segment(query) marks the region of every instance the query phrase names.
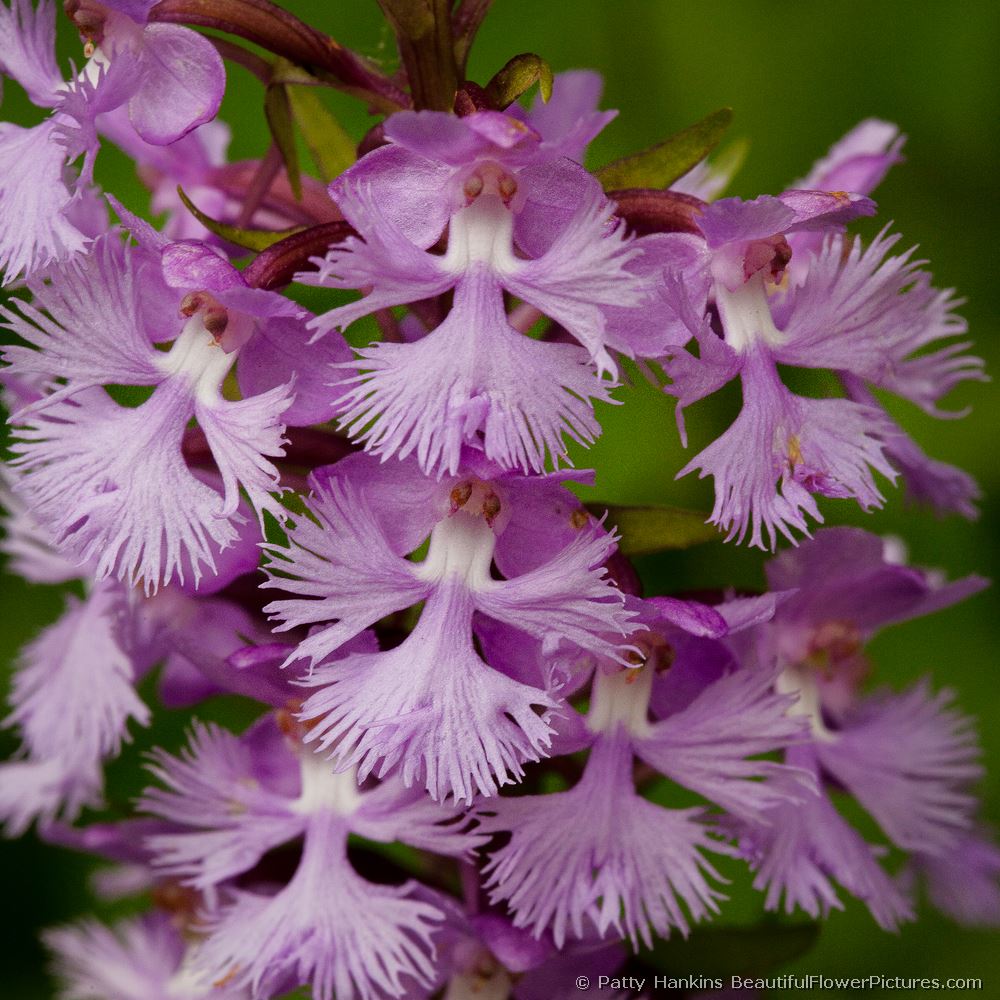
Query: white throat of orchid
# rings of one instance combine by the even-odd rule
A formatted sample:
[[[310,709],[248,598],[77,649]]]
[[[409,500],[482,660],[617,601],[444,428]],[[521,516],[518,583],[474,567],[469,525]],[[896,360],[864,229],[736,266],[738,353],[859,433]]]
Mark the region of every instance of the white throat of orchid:
[[[592,689],[590,707],[586,721],[587,726],[593,733],[610,732],[620,725],[632,736],[644,736],[650,731],[649,708],[654,676],[654,663],[648,659],[643,665],[633,668],[628,668],[612,673],[607,673],[598,667],[596,671]]]
[[[215,987],[203,970],[199,970],[191,960],[186,956],[182,964],[165,984],[163,996],[172,1000],[199,1000],[203,997],[210,996]]]
[[[824,698],[835,697],[838,690],[843,694],[845,681],[848,689],[863,675],[864,660],[860,655],[863,645],[863,633],[852,621],[832,619],[812,626],[800,632],[790,631],[779,651],[779,660],[783,667],[776,684],[779,693],[798,695],[798,700],[789,710],[789,714],[808,718],[814,739],[821,742],[834,742],[838,734],[828,728],[823,717]],[[823,682],[833,682],[833,686],[824,690]]]
[[[836,735],[827,728],[822,715],[822,705],[817,674],[809,665],[792,665],[784,667],[776,679],[776,689],[779,694],[796,696],[796,700],[787,710],[788,715],[794,717],[804,717],[808,720],[812,736],[815,741],[828,743],[836,741]]]
[[[451,979],[442,1000],[508,1000],[513,984],[510,974],[503,966],[493,962],[491,969],[487,963],[493,960],[490,955],[483,969],[465,973],[456,973]]]
[[[313,752],[307,747],[299,747],[301,790],[299,797],[291,806],[295,812],[307,815],[325,811],[341,816],[352,815],[359,807],[363,799],[357,784],[356,769],[352,768],[342,772],[335,772],[331,763],[319,754]]]
[[[501,502],[490,483],[471,479],[453,488],[450,496],[451,512],[435,525],[431,533],[429,549],[426,558],[415,570],[418,579],[437,583],[452,575],[460,578],[469,590],[484,590],[493,584],[490,569],[496,545],[495,523],[502,511]]]
[[[717,305],[725,334],[725,342],[738,353],[745,353],[759,342],[772,349],[784,343],[786,337],[774,324],[763,273],[759,271],[733,291],[723,281],[717,280],[714,287]]]
[[[513,251],[513,228],[514,216],[511,203],[518,190],[517,180],[496,164],[479,164],[475,172],[466,177],[463,190],[467,204],[452,216],[449,229],[447,250],[442,262],[443,269],[454,275],[465,273],[475,264],[485,264],[501,275],[517,267],[519,262]]]
[[[67,92],[73,89],[76,82],[84,82],[93,87],[97,87],[102,75],[110,69],[111,59],[91,41],[86,41],[84,47],[84,54],[87,61],[77,73],[75,78],[61,84],[56,88],[56,92]]]
[[[168,352],[158,355],[157,364],[167,375],[186,380],[195,399],[203,403],[211,403],[218,400],[223,383],[236,358],[236,352],[227,353],[218,342],[217,334],[206,323],[206,311],[200,310],[190,317]]]

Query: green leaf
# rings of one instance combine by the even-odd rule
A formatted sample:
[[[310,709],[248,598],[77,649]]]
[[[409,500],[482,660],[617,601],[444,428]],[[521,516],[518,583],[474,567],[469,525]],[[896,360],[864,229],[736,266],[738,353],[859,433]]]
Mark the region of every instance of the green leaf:
[[[302,199],[300,170],[289,94],[286,85],[272,82],[266,89],[264,106],[266,118],[271,135],[281,154],[293,193],[297,201]]]
[[[313,88],[298,86],[286,88],[295,121],[299,128],[322,180],[327,182],[338,176],[356,161],[356,147],[350,136],[327,109]]]
[[[640,952],[640,958],[660,972],[680,976],[695,974],[703,974],[727,978],[733,975],[760,976],[809,952],[817,940],[820,932],[820,923],[809,923],[785,926],[776,923],[744,928],[705,928],[694,931],[687,940],[671,938],[667,941],[658,941],[653,949]]]
[[[553,73],[548,63],[538,55],[531,53],[524,53],[514,57],[500,70],[495,74],[485,87],[487,98],[493,106],[502,109],[510,105],[533,86],[537,81],[542,99],[547,102],[551,96],[553,83]]]
[[[641,152],[615,161],[596,171],[596,175],[606,190],[617,190],[631,188],[665,188],[689,171],[717,145],[731,122],[733,114],[731,109],[723,108],[662,142]]]
[[[278,57],[273,61],[269,82],[277,84],[298,84],[316,86],[322,86],[329,85],[328,81],[324,81],[321,77],[310,72],[305,69],[282,58]]]
[[[719,534],[715,526],[707,523],[704,513],[671,506],[629,506],[607,505],[595,502],[587,504],[588,509],[598,517],[607,511],[607,525],[616,526],[621,537],[618,550],[627,557],[647,555],[663,551],[682,549],[717,539]]]
[[[196,207],[179,185],[177,191],[184,205],[208,230],[231,243],[252,251],[261,252],[280,240],[303,230],[306,227],[298,226],[279,231],[240,228],[216,221]]]

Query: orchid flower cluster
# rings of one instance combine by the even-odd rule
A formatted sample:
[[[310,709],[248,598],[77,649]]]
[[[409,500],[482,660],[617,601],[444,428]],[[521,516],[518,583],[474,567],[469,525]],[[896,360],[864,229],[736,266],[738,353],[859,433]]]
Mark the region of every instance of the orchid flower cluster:
[[[22,750],[0,768],[0,815],[10,836],[26,832],[106,858],[100,892],[148,899],[148,912],[111,928],[89,920],[46,933],[65,998],[272,998],[304,986],[316,1000],[417,997],[545,999],[575,995],[571,973],[613,974],[657,943],[721,914],[727,879],[747,867],[765,908],[823,918],[855,896],[888,931],[915,917],[918,889],[959,922],[1000,921],[1000,853],[977,818],[978,753],[973,721],[926,679],[901,692],[870,687],[864,646],[881,628],[955,604],[986,585],[908,566],[900,544],[852,527],[822,528],[818,496],[879,508],[887,481],[940,511],[974,516],[978,489],[967,473],[927,456],[884,409],[887,392],[938,416],[953,386],[984,378],[953,297],[887,226],[865,244],[846,227],[877,210],[870,193],[901,156],[903,136],[888,122],[865,120],[787,191],[750,200],[719,198],[727,172],[707,158],[719,118],[592,174],[582,165],[588,144],[615,114],[598,109],[602,82],[592,71],[552,73],[536,55],[517,56],[483,86],[464,79],[467,53],[488,3],[381,2],[400,42],[401,66],[392,76],[265,0],[68,0],[64,10],[83,39],[81,66],[58,68],[53,0],[2,0],[0,68],[48,115],[33,127],[0,124],[0,259],[7,288],[3,384],[12,432],[3,486],[9,566],[32,584],[72,585],[64,613],[24,649],[9,699]],[[682,469],[714,480],[709,533],[772,551],[763,592],[644,596],[627,530],[645,515],[624,507],[623,530],[572,491],[595,477],[568,467],[600,433],[596,404],[628,400],[623,384],[646,375],[674,399],[682,438],[686,408],[738,379],[743,406],[731,425]],[[104,770],[156,704],[193,710],[188,744],[148,755],[148,786],[131,810],[105,803]],[[273,145],[259,162],[226,163],[225,57],[264,81]],[[340,132],[314,94],[325,85],[349,91],[382,116],[347,162],[330,169]],[[125,150],[150,188],[157,227],[97,186],[101,144]],[[798,395],[782,381],[787,367],[830,371],[842,390],[823,399]],[[239,733],[198,717],[220,693],[241,695],[248,723]],[[302,175],[289,134],[300,128],[323,179]],[[314,316],[287,293],[307,284],[326,306]],[[848,799],[873,822],[862,833],[837,807]],[[661,531],[659,549],[685,544]]]

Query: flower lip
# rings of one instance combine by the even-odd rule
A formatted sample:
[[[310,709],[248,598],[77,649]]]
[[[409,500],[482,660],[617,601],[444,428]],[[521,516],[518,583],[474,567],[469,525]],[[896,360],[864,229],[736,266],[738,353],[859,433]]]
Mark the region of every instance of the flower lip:
[[[760,270],[732,288],[727,280],[732,274],[731,261],[721,260],[714,265],[720,276],[716,289],[716,301],[722,319],[726,344],[739,354],[744,355],[753,350],[770,350],[780,347],[787,337],[775,325],[767,295],[765,280]]]
[[[641,665],[609,673],[599,670],[595,674],[591,704],[586,723],[589,730],[595,733],[612,732],[620,726],[633,736],[645,736],[650,729],[649,708],[654,672],[649,660]]]
[[[496,542],[488,515],[483,511],[481,520],[474,510],[459,509],[436,525],[431,533],[429,550],[426,558],[416,569],[417,578],[427,581],[441,581],[452,575],[460,576],[471,590],[478,590],[490,586],[490,568]]]
[[[219,351],[221,334],[210,327],[209,322],[218,329],[226,310],[203,308],[192,312],[182,331],[168,352],[157,356],[156,361],[158,367],[168,376],[183,375],[188,379],[192,387],[192,393],[200,400],[214,400],[233,363],[233,358],[224,351]],[[223,324],[220,330],[225,331],[227,324]]]
[[[324,809],[340,816],[350,816],[359,809],[363,800],[354,770],[337,772],[324,757],[308,748],[298,749],[301,777],[301,794],[290,807],[294,812],[309,815]]]

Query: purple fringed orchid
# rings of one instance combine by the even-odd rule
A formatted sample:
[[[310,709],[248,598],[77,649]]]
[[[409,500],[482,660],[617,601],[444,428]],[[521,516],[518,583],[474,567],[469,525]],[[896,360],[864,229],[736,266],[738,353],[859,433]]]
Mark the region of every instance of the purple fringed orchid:
[[[828,155],[815,164],[808,177],[794,186],[808,189],[853,191],[864,195],[870,195],[892,166],[902,160],[901,151],[905,139],[894,124],[868,118],[832,147]],[[972,520],[977,514],[975,503],[980,495],[978,485],[967,473],[949,464],[929,458],[901,427],[886,414],[885,452],[894,468],[900,473],[908,495],[916,502],[926,504],[940,512],[954,512]],[[820,233],[800,232],[788,237],[793,255],[786,272],[791,285],[801,284],[809,273],[810,255],[822,252],[823,237]],[[848,398],[873,409],[883,410],[883,405],[862,378],[846,371],[838,373]]]
[[[0,56],[0,70],[23,86],[32,102],[41,107],[55,109],[49,119],[30,129],[7,122],[0,123],[0,265],[6,284],[23,275],[32,275],[51,262],[72,256],[107,227],[107,218],[85,179],[75,176],[67,164],[68,153],[60,139],[60,129],[69,125],[73,119],[60,109],[69,93],[55,62],[55,3],[43,0],[36,9],[29,0],[15,0],[9,5],[0,5],[0,35],[4,40],[4,49]]]
[[[699,674],[694,691],[691,673],[675,680],[670,672],[675,642],[686,635],[714,645],[717,638],[771,616],[776,603],[771,598],[712,608],[697,603],[655,598],[634,604],[645,630],[632,636],[641,665],[622,670],[606,662],[596,666],[588,714],[561,731],[560,752],[591,748],[582,778],[568,792],[498,799],[482,805],[478,811],[484,832],[510,832],[510,841],[494,853],[485,871],[493,903],[505,902],[513,912],[515,926],[530,928],[536,937],[549,930],[559,948],[568,936],[581,937],[589,919],[602,936],[612,930],[650,948],[654,934],[664,937],[716,912],[721,895],[710,882],[719,878],[704,852],[731,853],[701,809],[663,809],[638,794],[633,775],[633,759],[739,816],[760,818],[771,808],[815,795],[800,773],[757,757],[803,740],[805,729],[789,712],[791,698],[773,692],[770,678],[741,671],[713,677],[705,674],[703,656],[689,658]]]
[[[166,24],[146,24],[140,5],[104,4],[83,0],[73,13],[88,38],[88,63],[80,75],[66,83],[55,62],[55,4],[48,0],[14,0],[0,6],[0,32],[4,39],[0,70],[21,84],[34,104],[54,110],[41,125],[26,129],[7,123],[0,124],[0,265],[7,283],[20,276],[31,276],[78,253],[106,229],[106,217],[91,190],[94,162],[98,150],[97,117],[126,105],[130,130],[145,141],[161,145],[173,142],[216,115],[226,82],[221,58],[208,40],[185,27]],[[83,156],[81,175],[75,176],[69,164]],[[184,66],[183,75],[176,72],[178,63]]]
[[[18,728],[23,742],[20,755],[0,765],[0,817],[8,836],[19,836],[37,818],[44,826],[59,817],[73,820],[85,806],[101,806],[104,762],[118,754],[130,721],[147,726],[151,712],[135,693],[137,670],[124,621],[128,613],[128,596],[114,581],[90,587],[84,601],[69,595],[62,618],[41,632],[22,652],[20,666],[13,679],[10,701],[12,710],[4,725]],[[3,550],[23,577],[37,584],[61,584],[78,578],[86,572],[56,554],[29,512],[5,486],[0,496],[8,512]]]
[[[597,184],[578,163],[587,144],[615,114],[596,110],[602,85],[598,74],[584,72],[557,75],[550,102],[536,104],[530,113],[514,107],[504,112],[477,112],[462,118],[434,112],[404,113],[391,116],[385,123],[386,144],[365,155],[347,174],[362,181],[371,192],[381,215],[415,245],[426,250],[441,238],[454,214],[467,206],[471,193],[465,186],[495,189],[514,212],[515,241],[533,256],[540,256],[577,213],[581,199]]]
[[[883,504],[872,471],[896,480],[886,447],[899,433],[883,411],[852,399],[809,399],[789,391],[779,378],[777,364],[842,371],[906,397],[940,416],[936,402],[958,382],[981,377],[981,360],[961,353],[967,344],[952,344],[931,354],[916,354],[928,345],[963,334],[966,326],[952,311],[956,304],[949,293],[936,291],[910,252],[896,258],[888,255],[898,238],[880,234],[866,250],[837,234],[829,236],[802,286],[783,292],[777,288],[791,250],[785,236],[800,228],[824,228],[828,222],[838,226],[871,203],[857,196],[790,191],[780,199],[764,198],[745,203],[730,199],[707,206],[698,220],[709,247],[704,261],[723,334],[721,338],[688,302],[678,307],[698,343],[700,357],[677,353],[664,366],[673,383],[666,390],[678,399],[678,423],[685,441],[683,409],[739,376],[743,389],[743,410],[727,431],[680,471],[679,476],[697,470],[715,478],[715,506],[710,519],[733,538],[773,548],[778,534],[793,540],[793,529],[808,534],[806,515],[822,520],[812,494],[855,499],[865,510]]]
[[[216,247],[197,240],[170,240],[109,197],[113,207],[138,244],[137,254],[159,266],[160,276],[156,293],[145,289],[144,300],[153,302],[145,310],[152,340],[173,340],[177,327],[175,308],[182,319],[202,315],[204,324],[228,356],[237,359],[235,372],[238,388],[244,397],[259,396],[285,385],[294,390],[281,417],[288,426],[304,426],[326,422],[336,411],[338,393],[328,385],[328,373],[346,363],[351,353],[342,337],[333,336],[320,343],[312,342],[306,324],[309,313],[280,294],[248,286],[246,280]]]
[[[249,288],[234,267],[200,244],[156,241],[139,247],[123,246],[116,233],[98,240],[92,251],[60,270],[53,284],[31,283],[35,303],[17,302],[18,311],[3,309],[7,326],[31,345],[5,348],[11,373],[62,379],[66,383],[22,410],[15,419],[21,426],[15,450],[19,489],[60,546],[80,561],[93,560],[96,579],[113,576],[152,591],[173,579],[198,581],[206,570],[214,572],[216,554],[237,542],[245,516],[239,511],[241,487],[262,520],[265,510],[281,519],[285,512],[272,495],[280,490],[278,472],[268,458],[283,455],[283,419],[320,420],[329,402],[308,392],[316,365],[344,357],[335,341],[317,351],[293,353],[307,340],[299,307],[278,294]],[[186,426],[195,417],[223,481],[221,494],[210,476],[197,474],[186,464],[182,448]],[[152,395],[135,407],[118,405],[98,385],[152,387]],[[222,396],[222,385],[239,355],[244,399],[234,402]],[[302,397],[296,395],[298,365],[304,372]],[[154,341],[174,340],[168,352],[157,350]]]
[[[613,218],[614,209],[593,177],[562,154],[563,147],[521,120],[498,112],[480,111],[463,118],[429,112],[396,114],[384,124],[389,144],[366,155],[331,185],[333,199],[360,235],[330,249],[315,275],[299,275],[299,280],[340,288],[371,290],[363,299],[319,316],[313,323],[319,334],[376,311],[454,291],[454,301],[444,320],[411,344],[384,342],[359,350],[361,375],[347,379],[339,423],[368,449],[384,457],[415,455],[427,473],[455,473],[463,444],[474,442],[503,467],[537,472],[564,456],[563,434],[588,443],[598,431],[589,400],[606,398],[610,384],[600,376],[618,371],[609,349],[634,354],[622,315],[652,297],[656,282],[638,265],[643,251]],[[504,307],[505,291],[559,323],[577,343],[557,343],[532,339],[513,327]],[[427,251],[447,230],[447,246],[443,254]]]
[[[866,119],[835,143],[824,157],[816,162],[806,177],[792,184],[792,189],[828,192],[848,192],[865,196],[871,195],[893,165],[902,161],[901,151],[906,139],[894,124],[876,119]],[[811,255],[818,255],[822,250],[825,237],[824,230],[807,230],[790,233],[787,238],[792,252],[785,271],[788,283],[794,286],[802,284],[808,275]]]
[[[785,761],[820,778],[821,774],[857,800],[897,848],[926,857],[944,857],[957,847],[972,824],[976,801],[970,787],[981,774],[973,722],[953,708],[949,691],[933,694],[924,682],[901,694],[880,693],[860,699],[856,690],[864,670],[860,646],[881,627],[948,607],[982,589],[986,582],[974,576],[946,584],[927,573],[888,560],[881,540],[859,529],[837,528],[824,530],[797,550],[783,553],[767,567],[772,589],[795,592],[780,604],[773,620],[739,637],[746,666],[752,672],[778,662],[777,690],[798,697],[793,713],[809,721],[811,740],[788,751]],[[879,849],[871,847],[837,812],[827,792],[794,808],[780,805],[762,822],[739,823],[741,848],[757,871],[756,886],[767,891],[767,908],[801,908],[815,917],[840,906],[832,881],[864,901],[880,925],[890,929],[913,915],[909,901],[879,865]]]
[[[0,765],[0,819],[5,823],[7,836],[19,836],[35,819],[44,824],[58,817],[73,820],[84,807],[99,807],[103,804],[104,762],[118,755],[130,721],[147,726],[151,713],[135,692],[136,670],[134,652],[122,634],[127,599],[113,580],[97,586],[84,601],[69,597],[65,614],[24,649],[20,669],[15,675],[10,699],[13,710],[4,724],[20,729],[24,754]]]
[[[913,855],[908,876],[924,888],[931,904],[951,919],[964,926],[996,928],[1000,925],[1000,849],[993,834],[988,830],[976,829],[965,834],[947,851],[939,855]]]
[[[136,134],[145,141],[157,145],[168,145],[215,117],[225,88],[225,72],[221,57],[208,39],[196,32],[178,25],[148,22],[148,15],[155,3],[121,0],[69,0],[68,13],[87,42],[86,50],[98,64],[128,57],[130,68],[128,91],[116,106],[126,101],[129,121]]]
[[[170,1000],[249,1000],[249,992],[224,983],[216,983],[192,969],[188,961],[189,948],[167,914],[154,913],[124,921],[113,929],[91,920],[49,930],[44,934],[44,943],[53,956],[52,970],[61,986],[59,996],[68,1000]]]
[[[554,489],[550,482],[511,475],[481,461],[460,475],[437,482],[423,477],[413,463],[395,463],[388,469],[367,457],[332,467],[332,475],[314,478],[309,518],[301,518],[289,535],[290,549],[270,546],[269,585],[298,596],[268,605],[278,631],[321,623],[288,657],[288,664],[307,663],[311,669],[301,682],[314,690],[299,714],[310,726],[306,739],[343,767],[358,766],[361,777],[399,772],[407,786],[421,780],[432,797],[470,800],[474,794],[495,795],[498,786],[521,777],[523,762],[541,757],[553,733],[551,716],[558,704],[546,690],[515,680],[481,660],[473,644],[474,616],[504,622],[555,649],[563,641],[623,661],[618,645],[633,628],[621,594],[609,583],[602,565],[613,549],[614,539],[583,518],[570,542],[556,547],[573,523],[559,514],[561,499],[548,511],[549,533],[538,519]],[[423,602],[424,606],[412,632],[400,646],[379,653],[353,655],[330,665],[323,661],[341,645],[378,620]],[[429,550],[420,562],[403,558],[430,535]],[[533,549],[520,548],[536,534],[544,537]],[[494,558],[504,579],[490,575]]]
[[[815,164],[808,177],[795,187],[826,190],[845,190],[867,195],[873,191],[891,167],[902,159],[901,151],[905,138],[894,124],[873,119],[861,123],[831,149],[828,156]],[[952,465],[928,457],[912,439],[892,418],[885,414],[885,452],[893,466],[900,474],[909,497],[940,512],[954,512],[972,520],[977,514],[975,503],[980,495],[978,486],[968,474]],[[822,252],[823,237],[818,233],[800,232],[788,237],[793,255],[786,272],[792,286],[803,283],[809,271],[810,255]],[[838,375],[849,399],[883,413],[883,406],[862,377],[842,370]],[[978,377],[966,359],[956,356],[955,360],[971,377]]]
[[[581,972],[596,982],[599,976],[613,975],[624,963],[628,953],[620,942],[602,940],[591,924],[582,940],[568,942],[560,951],[549,934],[536,938],[529,930],[517,927],[497,909],[488,908],[469,913],[454,905],[438,942],[439,962],[448,983],[444,996],[456,999],[470,997],[495,1000],[565,1000]],[[617,991],[595,989],[596,996],[602,999],[617,997]]]
[[[666,278],[674,286],[674,316],[695,336],[700,356],[677,352],[664,365],[671,382],[666,391],[677,398],[678,427],[686,444],[683,409],[739,377],[744,405],[734,424],[678,473],[700,472],[715,478],[715,502],[711,521],[740,542],[749,533],[751,545],[773,548],[778,534],[793,540],[795,530],[808,534],[807,516],[822,521],[813,494],[854,499],[866,510],[884,503],[873,476],[874,471],[896,481],[889,448],[898,449],[899,429],[869,398],[854,392],[849,399],[811,399],[794,394],[781,382],[777,365],[830,369],[909,399],[933,415],[944,416],[938,401],[962,380],[982,379],[982,361],[965,353],[968,343],[953,343],[929,353],[927,348],[963,335],[966,325],[953,311],[958,304],[951,293],[935,290],[912,250],[897,257],[889,254],[899,238],[883,232],[866,248],[842,235],[844,224],[859,215],[874,213],[874,204],[861,194],[797,190],[748,202],[728,198],[705,207],[696,221],[705,239],[704,250],[691,252],[691,237],[678,237],[692,256],[684,270]],[[788,265],[798,254],[806,256],[807,266],[796,281],[786,280]],[[721,337],[703,311],[707,298],[715,304]],[[872,164],[858,176],[878,177]]]
[[[66,608],[59,620],[45,629],[22,651],[22,662],[13,679],[10,701],[13,710],[4,724],[18,728],[22,738],[21,754],[0,766],[0,817],[9,835],[17,836],[36,818],[45,827],[59,817],[72,821],[84,806],[99,807],[102,803],[104,763],[119,754],[122,742],[128,740],[128,723],[148,724],[151,713],[135,692],[135,683],[153,666],[163,649],[163,612],[155,612],[150,602],[113,580],[94,581],[90,565],[79,566],[59,554],[14,491],[2,486],[0,498],[8,511],[1,548],[21,576],[35,584],[56,585],[82,579],[86,597],[68,596]],[[200,595],[222,588],[235,577],[256,567],[258,561],[257,538],[246,533],[220,558],[217,577],[201,580]],[[161,685],[174,683],[182,666],[174,652],[165,666]],[[175,645],[185,633],[191,613],[177,615],[170,627]],[[162,593],[160,600],[192,605],[199,599],[175,591]],[[252,627],[241,620],[243,634],[253,635]]]
[[[903,476],[912,495],[971,517],[978,489],[964,473],[926,457],[889,415],[880,394],[893,392],[938,418],[952,388],[985,376],[966,345],[957,302],[886,229],[865,245],[845,235],[904,146],[896,126],[870,118],[837,143],[803,180],[776,197],[717,200],[737,158],[704,159],[666,190],[653,190],[649,167],[725,123],[726,113],[594,176],[582,166],[589,143],[615,114],[600,109],[601,78],[587,71],[552,76],[538,57],[523,53],[481,86],[466,77],[469,46],[489,3],[463,2],[420,38],[394,3],[381,4],[401,44],[396,78],[269,0],[65,0],[87,62],[66,81],[55,60],[55,0],[0,0],[0,66],[49,117],[31,129],[0,123],[0,271],[16,291],[0,309],[5,345],[0,387],[14,430],[0,496],[8,513],[0,551],[27,581],[75,587],[60,617],[26,645],[12,680],[9,719],[23,747],[0,767],[0,826],[110,861],[94,880],[99,897],[145,894],[160,914],[106,928],[88,921],[46,935],[65,1000],[265,1000],[304,991],[317,1000],[569,1000],[590,976],[600,998],[622,1000],[647,958],[636,953],[717,915],[724,897],[721,864],[748,863],[765,908],[823,916],[853,894],[886,930],[912,918],[919,890],[960,923],[1000,922],[1000,854],[977,813],[978,750],[971,720],[924,680],[900,692],[863,692],[863,643],[886,625],[952,605],[983,586],[906,567],[893,546],[855,529],[827,530],[769,564],[767,594],[699,600],[643,594],[647,566],[629,556],[688,544],[685,514],[620,507],[624,540],[569,489],[594,485],[591,473],[562,473],[572,446],[597,439],[600,407],[632,370],[667,378],[685,445],[684,408],[738,379],[743,411],[684,471],[715,477],[715,525],[763,549],[808,532],[821,495],[881,506],[877,476]],[[155,749],[137,814],[80,819],[105,805],[102,768],[151,715],[136,685],[176,712],[223,695],[245,722],[234,732],[195,720],[184,750]],[[265,157],[227,164],[228,128],[215,120],[225,84],[222,54],[263,83],[271,144]],[[95,187],[96,156],[108,140],[132,159],[164,222],[159,230]],[[330,113],[296,87],[336,87],[384,117],[352,153]],[[844,394],[807,399],[785,384],[784,368],[825,370]],[[293,280],[330,299],[314,317],[281,289]],[[368,316],[381,337],[349,346],[341,331]],[[289,145],[304,140],[323,181],[303,175]],[[844,798],[879,830],[864,836],[838,809]],[[530,104],[505,101],[535,75],[540,95]],[[248,240],[224,225],[270,231],[273,239]],[[268,243],[242,271],[240,245]]]
[[[432,892],[412,882],[397,887],[369,883],[354,870],[346,854],[349,833],[382,843],[398,840],[421,849],[462,856],[482,842],[482,836],[468,832],[459,809],[440,806],[395,781],[359,789],[353,773],[334,774],[318,756],[280,733],[271,716],[240,738],[213,726],[196,726],[188,749],[178,758],[158,750],[151,769],[165,787],[147,789],[141,808],[176,826],[176,832],[153,835],[148,842],[160,868],[203,890],[219,890],[222,904],[204,922],[205,937],[194,953],[193,966],[214,981],[250,989],[254,996],[272,995],[278,985],[310,984],[317,1000],[400,996],[407,987],[435,985],[434,938],[445,915]],[[267,851],[303,836],[302,854],[292,879],[276,892],[266,890],[267,876],[259,877],[261,892],[226,887],[234,876],[251,871]]]

